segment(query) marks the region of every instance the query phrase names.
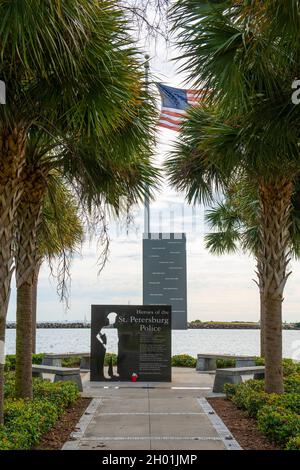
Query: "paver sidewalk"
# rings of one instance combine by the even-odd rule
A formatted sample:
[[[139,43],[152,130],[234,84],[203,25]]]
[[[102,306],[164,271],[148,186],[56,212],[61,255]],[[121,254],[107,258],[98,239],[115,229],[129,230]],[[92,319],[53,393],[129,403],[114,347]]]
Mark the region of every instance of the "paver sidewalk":
[[[83,396],[93,397],[93,400],[78,424],[76,431],[72,435],[71,440],[64,445],[63,450],[73,449],[82,450],[96,449],[101,450],[177,450],[209,450],[240,449],[238,443],[234,440],[229,431],[212,410],[205,397],[211,393],[213,379],[212,375],[196,373],[193,369],[173,368],[173,378],[172,383],[92,383],[87,380],[84,381],[84,391]]]

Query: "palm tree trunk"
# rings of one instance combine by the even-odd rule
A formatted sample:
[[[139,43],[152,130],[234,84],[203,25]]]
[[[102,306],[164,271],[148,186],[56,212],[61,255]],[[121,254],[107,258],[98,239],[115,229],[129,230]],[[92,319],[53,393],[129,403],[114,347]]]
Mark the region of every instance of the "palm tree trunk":
[[[31,335],[32,323],[32,285],[28,283],[24,283],[17,288],[17,316],[16,339],[16,393],[18,397],[25,398],[32,398],[32,339]]]
[[[290,217],[291,199],[293,188],[292,182],[282,180],[277,182],[264,182],[260,184],[260,218],[261,254],[263,282],[264,287],[263,292],[265,311],[265,336],[265,364],[266,368],[265,387],[266,392],[271,393],[283,393],[282,353],[282,309],[283,293],[286,282],[289,275],[286,270],[289,260],[289,245],[290,237],[289,233]]]
[[[16,354],[16,396],[24,398],[32,396],[32,303],[32,292],[34,281],[35,270],[39,257],[37,241],[37,232],[40,221],[43,202],[44,190],[44,181],[40,174],[36,173],[27,175],[24,192],[19,207],[18,215],[17,238],[17,242],[15,258],[16,264],[17,299],[16,326],[17,339]]]
[[[39,273],[41,265],[41,262],[39,262],[35,270],[32,289],[32,353],[35,354],[36,352],[36,333],[37,313],[37,293],[38,281]]]
[[[14,129],[12,132],[5,129],[0,134],[0,339],[1,343],[0,346],[4,356],[5,344],[5,329],[8,305],[10,296],[11,279],[13,271],[13,251],[14,227],[18,205],[22,192],[21,174],[25,160],[25,134],[23,130]],[[3,400],[4,370],[3,363],[4,359],[2,357],[0,367],[0,425],[3,421]]]
[[[265,309],[264,298],[264,294],[262,290],[260,290],[260,355],[262,358],[265,357]]]
[[[14,194],[10,195],[9,193],[9,189],[13,190],[13,188],[2,188],[0,183],[0,251],[0,332],[0,347],[2,355],[0,362],[0,425],[3,421],[4,385],[5,342],[5,335],[7,311],[10,295],[11,278],[13,271],[13,257],[12,253],[13,231],[13,225],[16,209],[16,198]],[[6,209],[9,204],[8,210]]]
[[[260,299],[260,356],[263,357],[265,356],[265,310],[264,287],[264,272],[263,268],[264,264],[262,259],[261,261],[259,257],[261,254],[260,250],[256,254],[257,265],[257,269],[256,273],[259,281],[255,281],[259,289]]]
[[[3,422],[3,414],[4,392],[4,375],[5,353],[5,339],[6,321],[5,319],[2,315],[0,318],[0,346],[1,350],[0,352],[1,356],[0,361],[0,404],[1,402],[0,411],[0,424],[4,423]]]

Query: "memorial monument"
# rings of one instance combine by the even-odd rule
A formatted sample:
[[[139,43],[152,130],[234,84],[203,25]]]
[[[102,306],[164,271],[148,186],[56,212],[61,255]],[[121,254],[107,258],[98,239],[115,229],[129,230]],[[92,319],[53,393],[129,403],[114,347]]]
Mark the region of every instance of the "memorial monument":
[[[128,381],[130,380],[171,382],[171,307],[167,305],[138,306],[126,305],[92,305],[91,318],[91,381]],[[107,327],[117,328],[118,342],[117,365],[110,364],[106,373],[104,366],[105,355],[111,351],[109,345],[109,336]]]
[[[186,237],[184,233],[149,233],[144,235],[143,244],[143,302],[145,305],[160,304],[168,304],[172,306],[172,329],[187,329],[187,287],[186,264]]]

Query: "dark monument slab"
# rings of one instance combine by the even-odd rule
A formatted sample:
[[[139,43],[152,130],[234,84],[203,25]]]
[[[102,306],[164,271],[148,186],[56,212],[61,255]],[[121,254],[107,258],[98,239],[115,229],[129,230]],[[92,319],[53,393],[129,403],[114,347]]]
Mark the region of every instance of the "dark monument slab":
[[[137,373],[138,381],[158,381],[167,382],[171,381],[171,306],[157,305],[143,305],[139,306],[127,305],[92,305],[91,318],[91,381],[130,381]],[[107,342],[107,326],[116,328],[118,333],[118,346],[117,365],[109,364],[107,377],[104,373],[104,361],[106,353],[110,352]]]
[[[144,235],[143,242],[143,304],[148,305],[172,305],[172,329],[187,329],[187,282],[186,259],[186,235],[183,233],[149,233]]]

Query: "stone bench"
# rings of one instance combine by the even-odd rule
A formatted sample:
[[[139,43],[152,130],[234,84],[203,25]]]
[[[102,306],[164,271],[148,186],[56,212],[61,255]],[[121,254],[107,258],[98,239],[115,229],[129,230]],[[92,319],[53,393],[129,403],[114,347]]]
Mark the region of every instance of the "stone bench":
[[[216,363],[217,359],[236,359],[236,367],[246,367],[255,365],[255,356],[240,356],[232,355],[210,354],[198,354],[197,356],[196,371],[208,371],[217,369]]]
[[[69,358],[80,357],[80,369],[84,369],[89,370],[90,368],[90,353],[82,352],[77,352],[79,353],[73,352],[75,353],[45,353],[45,354],[42,360],[42,364],[51,366],[62,367],[62,360],[65,359]]]
[[[32,374],[34,377],[38,377],[42,378],[42,373],[54,374],[54,382],[63,381],[70,381],[76,383],[78,387],[79,391],[83,391],[81,377],[79,368],[71,368],[59,367],[43,365],[38,365],[32,364]]]
[[[265,366],[254,366],[256,367],[250,366],[252,367],[241,367],[218,369],[216,371],[215,378],[213,388],[213,393],[223,393],[223,388],[226,383],[234,384],[238,384],[243,382],[242,377],[244,375],[253,375],[253,379],[263,379],[265,374]]]

